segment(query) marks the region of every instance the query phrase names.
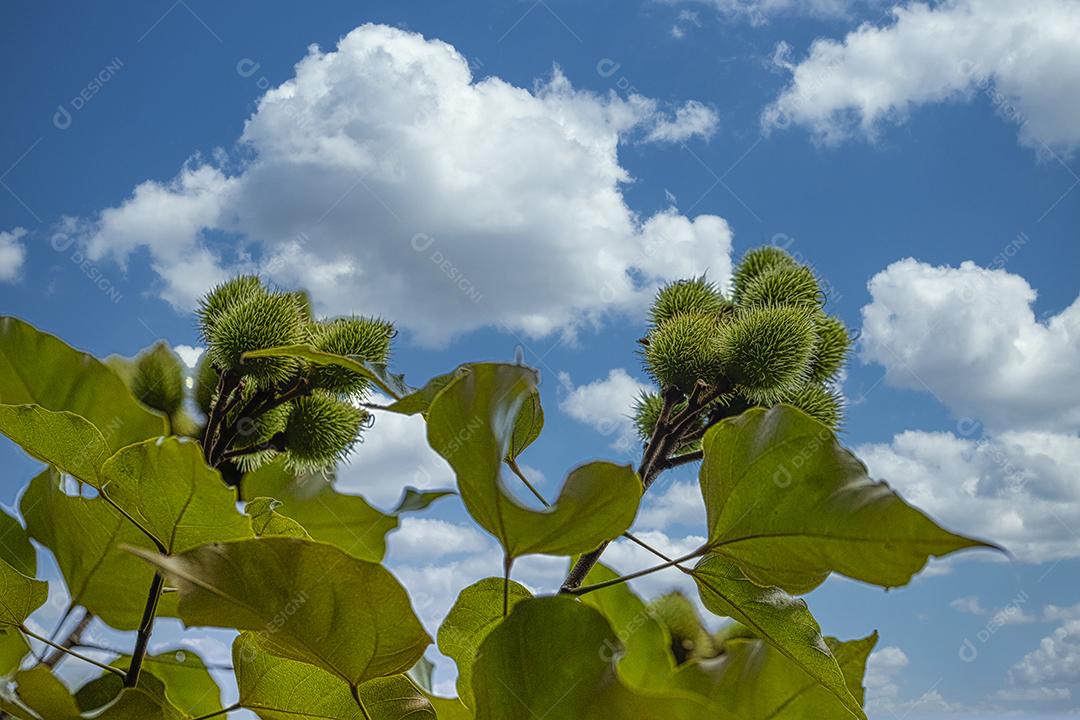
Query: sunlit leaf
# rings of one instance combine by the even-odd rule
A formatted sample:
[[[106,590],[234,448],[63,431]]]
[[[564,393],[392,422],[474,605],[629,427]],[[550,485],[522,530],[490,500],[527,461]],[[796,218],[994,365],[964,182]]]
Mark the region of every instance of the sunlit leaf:
[[[623,684],[613,666],[613,658],[605,649],[621,647],[621,643],[609,624],[597,610],[564,596],[524,600],[518,603],[508,617],[494,628],[481,645],[474,665],[472,682],[477,720],[534,720],[538,717],[567,720],[735,720],[730,717],[714,712],[702,701],[685,692],[644,693],[632,690]]]
[[[48,595],[48,587],[47,583],[25,576],[4,561],[0,560],[0,625],[20,626],[30,614],[44,603]]]
[[[201,716],[222,709],[220,688],[207,669],[205,664],[197,654],[187,649],[178,649],[145,656],[140,674],[140,685],[145,689],[156,690],[157,684],[161,685],[168,700],[179,709],[191,716]],[[123,689],[123,680],[116,675],[107,672],[86,684],[75,693],[76,703],[85,712],[99,708],[116,698]],[[111,666],[124,670],[129,669],[130,656],[123,656],[111,662]]]
[[[723,557],[712,555],[704,557],[693,570],[693,577],[698,586],[703,604],[712,612],[735,619],[753,631],[839,699],[852,715],[865,719],[860,703],[851,695],[837,662],[821,634],[819,625],[810,612],[804,600],[793,597],[777,587],[762,587],[751,581],[740,568]]]
[[[35,405],[0,405],[0,432],[8,437],[34,458],[51,465],[95,487],[100,487],[101,482],[99,476],[101,466],[110,455],[109,447],[98,428],[80,416],[69,412],[54,412]]]
[[[331,545],[288,537],[266,537],[205,545],[170,557],[139,550],[132,551],[164,572],[179,594],[179,615],[186,625],[262,630],[270,651],[281,656],[317,665],[356,685],[369,679],[406,672],[422,655],[431,640],[414,614],[406,591],[383,566],[358,559]]]
[[[163,544],[167,553],[175,553],[212,541],[225,541],[253,536],[250,520],[236,509],[236,491],[222,483],[220,473],[205,464],[199,444],[187,439],[171,437],[146,441],[126,447],[105,462],[100,471],[103,492],[120,508]]]
[[[795,408],[781,405],[768,410],[758,408],[716,425],[705,436],[700,480],[707,511],[709,541],[715,551],[735,560],[757,584],[776,585],[794,593],[808,592],[834,571],[862,581],[886,587],[902,586],[933,557],[963,549],[991,545],[942,530],[924,514],[906,503],[884,483],[871,480],[864,465],[848,451],[842,448],[829,428]]]
[[[14,568],[23,574],[31,577],[35,575],[37,566],[36,555],[35,551],[29,540],[27,533],[19,521],[4,511],[0,509],[0,559],[5,561]]]
[[[435,720],[436,713],[423,693],[405,675],[377,678],[361,683],[354,694],[350,685],[339,677],[312,665],[274,655],[264,633],[242,633],[233,644],[233,659],[240,696],[240,703],[265,720]]]
[[[556,502],[543,512],[527,508],[506,491],[501,478],[503,459],[507,456],[521,406],[535,392],[536,372],[520,365],[477,364],[442,390],[428,411],[428,443],[454,467],[461,496],[472,517],[499,540],[509,558],[535,553],[568,555],[588,551],[624,532],[634,520],[641,493],[640,482],[632,468],[599,461],[583,465],[570,473]]]
[[[76,350],[52,335],[39,331],[27,323],[12,317],[2,317],[0,321],[0,404],[15,405],[34,404],[55,412],[67,411],[79,415],[98,428],[111,452],[132,443],[165,434],[165,419],[139,403],[116,373],[93,356]]]
[[[530,445],[539,437],[544,425],[544,415],[538,391],[534,389],[523,401],[517,415],[506,456],[507,460],[514,460]]]
[[[421,388],[405,395],[387,406],[386,410],[406,415],[427,414],[431,404],[439,392],[460,375],[468,372],[467,366],[462,366],[450,372],[431,379]]]
[[[32,480],[20,501],[20,509],[30,535],[53,553],[66,583],[73,603],[88,608],[113,628],[132,631],[138,627],[154,572],[149,566],[120,549],[121,544],[154,550],[152,542],[101,498],[88,498],[66,495],[61,488],[61,478],[53,469],[47,469]],[[159,605],[159,615],[175,615],[176,595],[164,595]]]
[[[410,487],[406,487],[398,504],[391,514],[398,515],[411,512],[418,512],[426,509],[439,499],[456,494],[453,490],[437,490],[423,491]]]
[[[20,666],[21,662],[29,652],[29,646],[23,634],[15,628],[10,626],[0,627],[0,677],[6,677]]]
[[[252,527],[256,536],[281,536],[305,538],[310,539],[310,535],[298,522],[277,512],[280,502],[272,498],[260,497],[247,502],[245,506],[245,513],[252,518]]]
[[[437,639],[440,652],[454,660],[458,670],[457,688],[462,705],[474,707],[471,679],[473,665],[479,647],[488,634],[504,619],[504,581],[500,578],[488,578],[473,584],[461,592],[438,630]],[[510,580],[506,595],[508,608],[512,608],[518,603],[533,596],[524,586]]]

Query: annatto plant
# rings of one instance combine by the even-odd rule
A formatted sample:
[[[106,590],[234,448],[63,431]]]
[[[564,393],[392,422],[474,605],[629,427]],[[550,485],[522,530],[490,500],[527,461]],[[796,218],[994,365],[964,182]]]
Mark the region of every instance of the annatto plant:
[[[386,370],[395,329],[383,319],[355,317],[316,320],[304,293],[270,292],[257,277],[239,277],[209,292],[197,314],[207,349],[189,398],[179,362],[167,345],[158,344],[134,358],[99,361],[14,318],[0,319],[0,430],[46,466],[21,495],[19,520],[0,516],[0,672],[7,676],[0,707],[8,716],[30,720],[212,718],[246,707],[267,720],[327,719],[644,720],[864,718],[862,675],[877,634],[847,642],[824,636],[801,596],[835,573],[886,588],[905,585],[931,557],[988,544],[943,530],[868,472],[835,438],[843,407],[833,384],[851,342],[842,321],[826,314],[815,274],[778,248],[762,247],[744,256],[727,297],[703,277],[664,286],[652,306],[641,355],[659,390],[638,398],[635,418],[644,444],[639,467],[592,461],[570,471],[557,498],[549,502],[530,484],[517,461],[544,425],[536,371],[520,364],[468,363],[414,390]],[[438,648],[457,664],[458,699],[434,698],[422,656],[431,643],[401,583],[381,565],[386,537],[403,513],[423,511],[444,493],[407,490],[397,510],[381,513],[359,497],[338,493],[326,478],[364,431],[373,411],[423,416],[430,446],[451,465],[465,509],[503,547],[505,574],[464,587],[437,634]],[[663,471],[698,462],[707,540],[689,554],[671,558],[629,533],[642,496]],[[240,701],[226,709],[204,663],[194,654],[146,653],[157,616],[179,617],[186,625],[237,629],[232,658]],[[30,539],[54,553],[72,604],[86,614],[66,641],[31,630],[28,618],[47,598]],[[645,604],[625,581],[672,566],[694,579],[704,608],[731,621],[713,635],[690,599],[676,592]],[[533,553],[570,558],[564,585],[537,596],[510,578],[514,560]],[[136,630],[132,648],[108,664],[86,656],[81,633],[94,617],[118,630]],[[599,561],[608,543],[622,535],[657,556],[656,566],[624,576]],[[98,666],[102,673],[72,694],[53,671],[68,656]],[[545,508],[536,510],[516,500],[503,482],[523,482]],[[47,653],[30,657],[28,639],[40,641]],[[374,389],[391,399],[373,406]]]

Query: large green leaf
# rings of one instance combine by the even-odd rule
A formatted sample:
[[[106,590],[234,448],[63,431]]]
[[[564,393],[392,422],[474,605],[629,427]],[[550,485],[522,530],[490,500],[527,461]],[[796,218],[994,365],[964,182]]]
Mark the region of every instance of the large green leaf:
[[[354,694],[350,685],[338,677],[315,666],[275,655],[263,634],[245,632],[233,644],[233,659],[241,705],[252,710],[263,720],[406,720],[436,719],[435,711],[423,693],[405,675],[377,678],[361,683]]]
[[[252,527],[256,536],[284,536],[311,539],[309,535],[302,525],[290,518],[277,512],[277,508],[280,507],[280,501],[272,498],[258,497],[246,503],[244,512],[252,518]]]
[[[223,484],[219,472],[205,465],[200,444],[188,439],[170,437],[145,441],[126,447],[107,460],[101,469],[102,492],[160,542],[168,553],[176,553],[212,541],[224,541],[254,537],[250,519],[237,510],[236,490]]]
[[[724,654],[715,659],[689,663],[680,667],[672,682],[674,686],[703,695],[714,703],[743,720],[844,720],[852,716],[840,701],[800,668],[767,643],[754,637],[739,637],[728,640],[724,646]],[[876,633],[865,638],[846,642],[825,638],[844,675],[849,691],[861,705],[864,698],[862,683],[867,659],[877,639]]]
[[[456,684],[461,703],[469,708],[474,705],[471,680],[472,668],[478,649],[485,638],[504,619],[504,581],[500,578],[488,578],[477,582],[462,591],[439,628],[437,638],[440,652],[454,660],[458,671]],[[506,606],[511,609],[519,602],[531,598],[532,594],[523,586],[511,580],[506,590]]]
[[[705,606],[715,614],[731,617],[751,629],[838,698],[853,716],[865,719],[860,703],[850,694],[842,672],[820,632],[820,627],[802,599],[793,597],[776,587],[761,587],[750,580],[740,568],[721,556],[709,555],[702,559],[692,572]]]
[[[144,439],[165,434],[165,419],[139,403],[116,373],[93,356],[76,350],[55,337],[36,329],[27,323],[12,317],[2,317],[0,321],[0,404],[14,405],[34,404],[53,411],[67,411],[81,416],[99,429],[111,451]]]
[[[0,432],[22,447],[29,455],[85,482],[94,487],[100,487],[101,482],[99,476],[101,466],[110,455],[110,448],[98,428],[81,416],[65,411],[51,411],[36,405],[0,405]]]
[[[280,462],[275,462],[246,475],[242,478],[242,493],[244,498],[271,497],[282,503],[275,511],[298,522],[316,540],[331,544],[362,560],[380,562],[385,555],[387,534],[398,527],[398,517],[385,514],[374,508],[361,497],[337,492],[331,483],[317,475],[296,476],[285,470]]]
[[[468,366],[463,365],[448,373],[437,376],[431,379],[421,388],[405,395],[389,405],[384,409],[397,413],[407,415],[422,414],[426,416],[431,404],[440,391],[460,375],[468,372]]]
[[[104,709],[87,714],[82,712],[76,699],[59,679],[44,666],[38,666],[29,670],[21,671],[15,675],[15,694],[20,705],[14,705],[11,698],[0,704],[4,710],[19,718],[30,720],[133,720],[187,720],[192,717],[176,708],[166,697],[164,686],[160,681],[147,673],[136,688],[123,689]]]
[[[159,685],[163,686],[165,695],[174,706],[192,716],[201,716],[222,709],[219,687],[198,655],[185,648],[145,656],[140,677],[140,686],[154,690]],[[123,680],[115,674],[107,672],[86,684],[76,692],[75,698],[80,709],[85,712],[99,708],[116,698],[123,689]],[[127,671],[130,663],[130,656],[121,656],[109,664],[114,667]]]
[[[23,574],[32,577],[36,574],[37,563],[35,550],[30,542],[26,531],[19,521],[4,511],[0,509],[0,559],[5,561],[14,568]]]
[[[437,714],[438,720],[473,720],[474,716],[464,704],[457,698],[447,698],[428,695],[428,698]]]
[[[462,498],[472,517],[499,540],[509,558],[530,554],[573,554],[588,551],[626,531],[635,517],[641,493],[641,484],[632,468],[599,461],[583,465],[570,473],[556,502],[549,508],[539,512],[522,505],[504,488],[501,477],[502,464],[509,451],[521,407],[535,392],[537,377],[535,371],[518,365],[476,364],[441,391],[429,409],[427,437],[430,445],[453,466]]]
[[[734,720],[713,711],[702,701],[684,692],[646,693],[632,691],[622,683],[605,648],[621,648],[618,637],[604,618],[597,610],[564,596],[523,600],[517,604],[507,619],[494,628],[481,645],[473,669],[473,688],[476,720],[679,720]]]
[[[924,514],[906,503],[884,483],[871,480],[863,463],[840,445],[829,428],[793,407],[780,405],[768,410],[757,408],[715,425],[705,436],[700,480],[707,511],[709,541],[714,551],[735,560],[757,584],[776,585],[796,594],[810,591],[833,572],[885,587],[905,585],[925,564],[930,556],[941,556],[964,548],[993,546],[943,530]]]
[[[378,564],[362,561],[331,545],[289,537],[263,537],[254,539],[204,545],[171,557],[136,549],[132,551],[164,572],[179,594],[179,615],[187,626],[210,626],[264,631],[264,639],[274,654],[323,667],[354,686],[367,680],[406,672],[422,655],[430,640],[413,611],[406,591],[388,571]]]
[[[339,366],[364,376],[382,391],[396,400],[413,392],[413,388],[406,384],[402,375],[390,373],[385,365],[378,363],[372,363],[348,356],[342,356],[322,351],[311,345],[290,345],[248,352],[244,354],[243,359],[250,359],[272,357],[287,357],[300,359],[317,364]]]
[[[617,665],[620,676],[631,687],[643,690],[659,690],[668,686],[668,677],[675,669],[675,659],[671,650],[671,637],[665,626],[655,618],[650,610],[625,582],[585,594],[581,599],[583,603],[596,609],[603,614],[625,646],[625,650],[618,659]],[[590,571],[583,584],[588,585],[612,580],[620,576],[605,565],[598,563]],[[615,648],[608,648],[613,656]]]
[[[4,561],[0,560],[0,625],[9,626],[21,626],[30,614],[44,603],[48,595],[48,584],[24,575]]]
[[[23,634],[17,629],[11,626],[0,627],[0,678],[6,677],[20,666],[21,662],[29,652],[30,648]]]
[[[147,565],[120,549],[121,544],[154,550],[152,542],[101,498],[88,498],[65,495],[60,485],[62,478],[50,467],[32,479],[20,502],[20,510],[30,535],[53,553],[66,582],[72,603],[85,607],[113,627],[120,630],[133,630],[138,627],[154,572]],[[159,605],[159,615],[175,615],[176,595],[168,594],[163,596]]]

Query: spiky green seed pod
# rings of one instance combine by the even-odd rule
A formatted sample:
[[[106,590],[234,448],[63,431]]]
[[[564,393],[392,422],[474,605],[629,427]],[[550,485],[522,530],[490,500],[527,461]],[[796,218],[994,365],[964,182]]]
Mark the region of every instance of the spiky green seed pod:
[[[166,343],[158,342],[153,347],[139,355],[135,361],[131,378],[131,392],[145,404],[170,416],[174,415],[181,410],[184,398],[184,389],[183,366],[180,360]]]
[[[230,369],[252,378],[258,384],[264,386],[287,380],[298,366],[295,360],[287,358],[260,358],[241,361],[242,355],[250,351],[300,343],[302,339],[300,312],[295,299],[290,293],[289,294],[255,295],[234,305],[217,319],[210,330],[208,355],[210,360],[220,367]]]
[[[843,417],[843,400],[840,394],[820,383],[809,383],[803,387],[783,398],[783,402],[797,408],[826,425],[831,429],[835,430],[840,427]]]
[[[321,322],[311,328],[312,343],[322,351],[339,355],[356,357],[366,362],[385,363],[389,356],[394,329],[391,323],[377,318],[347,317]],[[311,368],[310,376],[313,386],[337,394],[359,398],[369,386],[369,381],[363,376],[345,368],[329,365],[322,365]]]
[[[291,409],[289,405],[281,405],[270,410],[249,421],[241,420],[238,425],[239,433],[232,445],[238,448],[268,442],[276,435],[285,431]],[[272,461],[279,453],[273,449],[268,449],[259,452],[237,456],[234,461],[243,472],[250,472]]]
[[[794,267],[798,264],[787,252],[780,248],[772,245],[765,245],[749,250],[744,256],[734,271],[732,298],[737,303],[741,303],[743,294],[751,281],[768,270],[784,267]]]
[[[264,296],[268,293],[258,277],[253,275],[243,275],[232,279],[215,287],[200,300],[199,305],[196,311],[203,339],[208,341],[213,328],[220,319],[231,309],[242,302],[257,296]]]
[[[663,400],[658,393],[642,391],[635,400],[633,420],[639,436],[643,441],[647,441],[651,438],[662,408]]]
[[[680,314],[718,315],[724,312],[730,305],[713,284],[702,277],[677,281],[664,286],[657,294],[650,311],[650,320],[653,326],[658,326]]]
[[[802,308],[762,306],[740,312],[734,321],[725,325],[716,345],[723,362],[725,374],[737,385],[737,391],[756,402],[771,404],[804,384],[808,378],[810,361],[816,337],[813,315]]]
[[[823,382],[833,377],[843,366],[851,345],[851,338],[843,321],[839,317],[820,314],[816,321],[817,340],[812,358],[810,371],[811,379],[817,382]]]
[[[688,393],[699,379],[712,383],[719,375],[722,368],[714,340],[718,332],[718,322],[716,316],[691,314],[679,314],[650,331],[644,354],[647,370],[662,387],[671,386]]]
[[[817,280],[812,271],[804,266],[774,268],[758,275],[746,285],[741,297],[741,305],[746,306],[777,305],[788,305],[809,308],[820,308],[823,297]]]
[[[209,416],[215,397],[220,376],[210,360],[208,354],[204,352],[198,363],[195,371],[194,386],[194,394],[197,406],[203,414]]]
[[[717,649],[712,637],[704,626],[698,613],[692,602],[682,592],[672,592],[658,598],[649,605],[650,613],[668,628],[672,643],[672,648],[677,664],[682,664],[692,659],[712,657],[716,655]]]
[[[285,429],[286,464],[295,472],[311,472],[330,468],[345,457],[357,440],[359,432],[368,416],[367,412],[348,403],[320,394],[316,394],[298,399],[292,403]]]
[[[315,323],[310,294],[305,290],[299,290],[291,293],[297,304],[302,321]]]

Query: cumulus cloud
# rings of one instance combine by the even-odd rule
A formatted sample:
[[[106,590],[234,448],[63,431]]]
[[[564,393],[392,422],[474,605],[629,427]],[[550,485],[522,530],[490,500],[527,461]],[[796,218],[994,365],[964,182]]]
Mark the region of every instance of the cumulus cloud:
[[[691,3],[711,8],[723,19],[747,22],[754,25],[763,25],[775,16],[792,15],[799,15],[825,19],[833,19],[847,17],[858,7],[862,5],[870,6],[878,4],[879,0],[662,0],[668,4],[687,4]]]
[[[952,530],[994,539],[1023,561],[1034,562],[1080,557],[1074,529],[1080,522],[1080,437],[1050,433],[1012,431],[975,439],[944,432],[906,431],[895,436],[890,443],[863,444],[855,451],[867,464],[872,474],[891,483],[905,498]]]
[[[660,283],[707,268],[718,282],[730,276],[731,230],[722,218],[706,215],[689,218],[670,210],[642,219],[625,202],[621,187],[632,179],[618,159],[619,144],[643,141],[679,141],[712,133],[716,113],[697,102],[670,113],[655,100],[638,96],[600,95],[575,89],[559,70],[530,90],[493,77],[473,79],[466,59],[451,45],[385,26],[365,24],[346,35],[332,52],[312,47],[289,81],[267,91],[243,128],[237,169],[194,158],[169,182],[145,181],[122,203],[78,224],[90,258],[123,260],[144,247],[161,281],[160,295],[179,308],[190,308],[199,293],[234,270],[259,271],[276,283],[309,287],[321,311],[384,314],[415,333],[420,343],[437,344],[477,327],[496,326],[533,336],[572,332],[613,312],[640,311]]]
[[[389,536],[389,557],[395,560],[416,559],[436,560],[445,556],[487,550],[488,543],[484,535],[471,524],[453,523],[438,519],[406,517],[401,520],[400,528]]]
[[[862,309],[861,358],[885,366],[887,382],[899,387],[930,391],[959,417],[973,419],[991,428],[1061,430],[1080,430],[1080,297],[1060,313],[1037,319],[1032,307],[1037,293],[1023,277],[1000,269],[986,269],[966,261],[958,267],[932,266],[910,258],[894,263],[873,277],[868,286],[873,301]]]
[[[864,683],[867,690],[868,698],[871,703],[881,703],[887,701],[895,701],[899,693],[898,676],[909,663],[908,657],[900,648],[893,646],[886,646],[872,652],[868,660]]]
[[[560,409],[574,419],[590,426],[603,435],[612,438],[612,447],[627,452],[638,444],[637,432],[633,423],[633,409],[635,400],[641,393],[651,390],[651,386],[641,382],[631,376],[622,367],[611,370],[606,378],[575,387],[568,373],[560,373],[560,382],[570,391],[560,402]]]
[[[910,2],[892,9],[890,24],[864,23],[840,40],[815,39],[806,57],[795,64],[782,52],[778,63],[791,74],[791,82],[762,114],[766,130],[791,124],[807,127],[822,142],[834,143],[858,134],[873,139],[883,124],[901,122],[918,105],[979,99],[1018,127],[1020,142],[1041,150],[1046,146],[1070,151],[1080,143],[1080,128],[1075,121],[1080,108],[1080,45],[1075,41],[1080,28],[1080,6],[1070,0],[1029,0],[1021,3],[1004,0],[945,0],[939,3]]]
[[[661,530],[675,526],[685,526],[700,529],[705,527],[705,508],[699,484],[691,480],[678,480],[673,482],[665,489],[655,486],[643,497],[636,523],[636,527],[657,530]]]
[[[1080,620],[1072,620],[1057,629],[1050,635],[1042,638],[1037,649],[1027,654],[1008,671],[1009,682],[1022,687],[1065,686],[1080,684]]]
[[[11,282],[17,280],[20,276],[21,270],[25,260],[26,252],[22,239],[27,233],[26,228],[17,227],[9,231],[0,231],[0,282]]]

